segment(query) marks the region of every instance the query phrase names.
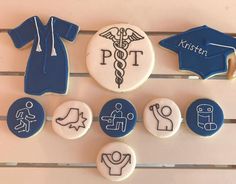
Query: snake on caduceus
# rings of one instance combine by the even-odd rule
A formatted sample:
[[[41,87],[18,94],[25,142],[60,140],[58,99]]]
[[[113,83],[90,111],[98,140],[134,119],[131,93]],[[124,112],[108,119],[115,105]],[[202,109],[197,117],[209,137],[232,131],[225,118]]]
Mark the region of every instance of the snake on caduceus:
[[[136,41],[143,39],[145,38],[139,34],[135,31],[129,28],[124,29],[124,28],[113,27],[111,28],[100,34],[99,33],[100,36],[113,41],[113,45],[115,49],[114,56],[114,58],[115,60],[113,65],[115,70],[115,81],[119,88],[124,81],[125,69],[127,65],[127,64],[126,60],[128,56],[128,52],[127,50],[131,42]]]

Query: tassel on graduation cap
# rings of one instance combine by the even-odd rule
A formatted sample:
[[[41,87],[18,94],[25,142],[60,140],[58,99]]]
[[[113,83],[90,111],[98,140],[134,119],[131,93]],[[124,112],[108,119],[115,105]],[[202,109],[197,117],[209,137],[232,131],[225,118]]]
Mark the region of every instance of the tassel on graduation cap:
[[[228,79],[235,78],[236,64],[236,39],[230,36],[213,29],[206,26],[202,26],[200,27],[194,28],[182,33],[165,39],[160,41],[160,45],[173,51],[179,54],[179,70],[187,70],[195,73],[204,79],[208,78],[221,73],[227,73]]]

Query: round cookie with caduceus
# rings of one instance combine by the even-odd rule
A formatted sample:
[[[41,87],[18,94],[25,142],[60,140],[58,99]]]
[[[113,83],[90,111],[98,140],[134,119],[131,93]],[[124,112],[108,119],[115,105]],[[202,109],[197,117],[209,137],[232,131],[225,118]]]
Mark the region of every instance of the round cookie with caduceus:
[[[74,100],[75,101],[69,101],[65,102],[58,107],[54,112],[52,120],[52,127],[55,132],[60,136],[66,139],[76,139],[81,137],[86,134],[90,127],[92,123],[92,118],[93,118],[91,109],[88,105],[82,102]]]
[[[87,51],[86,61],[88,70],[90,74],[99,84],[108,89],[112,91],[119,92],[124,92],[133,90],[138,87],[146,81],[150,75],[154,66],[154,62],[155,58],[154,53],[151,42],[145,33],[139,28],[135,26],[127,24],[115,24],[103,28],[96,33],[92,38],[88,46]]]
[[[181,113],[176,103],[169,99],[165,98],[157,98],[148,103],[144,109],[143,118],[145,128],[152,134],[160,138],[165,138],[173,136],[179,129],[181,124],[182,119],[181,117]]]

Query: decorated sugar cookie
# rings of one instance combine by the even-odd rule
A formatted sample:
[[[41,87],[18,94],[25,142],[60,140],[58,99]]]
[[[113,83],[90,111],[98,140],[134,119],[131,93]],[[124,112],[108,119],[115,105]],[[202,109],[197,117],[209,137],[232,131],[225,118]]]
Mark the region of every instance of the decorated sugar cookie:
[[[147,104],[144,110],[143,117],[144,125],[145,127],[149,132],[155,136],[162,138],[166,138],[174,135],[178,130],[181,124],[182,119],[181,117],[181,113],[176,103],[169,99],[163,98],[160,98],[153,100]]]
[[[123,137],[129,134],[134,128],[136,124],[137,114],[135,109],[133,105],[128,101],[124,99],[121,99],[117,98],[119,99],[114,99],[107,102],[103,107],[100,113],[99,119],[102,130],[109,136],[118,138]]]
[[[63,94],[67,93],[68,77],[68,59],[67,55],[66,50],[62,41],[62,38],[71,41],[75,39],[78,32],[78,26],[76,25],[60,19],[56,17],[51,17],[45,26],[38,17],[36,16],[30,18],[25,21],[19,26],[9,31],[9,35],[10,35],[17,49],[22,47],[31,41],[33,41],[33,45],[30,56],[28,62],[25,74],[25,92],[32,95],[41,95],[48,92]]]
[[[52,125],[53,129],[57,134],[66,139],[74,139],[79,138],[86,134],[86,133],[89,129],[92,123],[93,115],[92,117],[92,112],[89,106],[82,102],[78,101],[67,101],[69,102],[65,102],[58,107],[55,111],[53,115],[52,121]]]
[[[10,131],[18,137],[23,138],[27,138],[32,136],[38,133],[43,127],[45,120],[45,114],[42,106],[35,100],[31,98],[21,98],[17,100],[10,106],[10,107],[7,114],[7,124]]]
[[[175,52],[179,55],[179,70],[185,70],[193,72],[200,76],[201,78],[205,79],[221,73],[225,73],[230,69],[228,66],[228,57],[230,54],[235,52],[236,44],[236,39],[230,36],[213,29],[206,26],[202,26],[200,27],[194,28],[182,33],[165,39],[160,41],[160,45]],[[234,72],[230,72],[229,78],[231,79]]]
[[[94,79],[101,85],[109,90],[117,92],[121,92],[130,91],[138,87],[148,78],[152,71],[154,64],[154,52],[150,41],[145,33],[139,28],[135,26],[127,24],[115,24],[103,28],[96,33],[91,40],[88,46],[87,50],[87,54],[86,61],[89,72]]]
[[[189,128],[194,132],[199,135],[204,136],[211,136],[218,132],[222,126],[224,121],[224,116],[223,112],[221,108],[215,101],[208,99],[199,99],[195,101],[188,107],[186,115],[186,121]]]
[[[134,151],[131,147],[124,143],[118,142],[114,142],[106,145],[101,149],[97,157],[97,168],[100,173],[106,178],[112,181],[119,181],[123,180],[127,178],[132,174],[135,169],[136,163],[136,156]]]

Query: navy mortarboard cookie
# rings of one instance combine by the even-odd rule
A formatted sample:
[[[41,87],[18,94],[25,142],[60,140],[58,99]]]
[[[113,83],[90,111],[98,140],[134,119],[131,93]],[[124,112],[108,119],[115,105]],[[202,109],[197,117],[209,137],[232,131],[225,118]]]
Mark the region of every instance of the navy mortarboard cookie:
[[[45,120],[45,114],[43,108],[36,100],[29,98],[21,98],[17,100],[10,106],[10,107],[8,111],[7,118],[7,123],[10,130],[13,133],[18,137],[23,138],[27,138],[32,136],[39,132],[42,128],[44,124]]]
[[[93,115],[92,117],[92,112],[89,106],[86,104],[82,102],[78,101],[67,101],[60,105],[55,111],[53,115],[52,121],[52,125],[53,129],[57,134],[66,139],[74,139],[79,138],[86,134],[86,133],[89,129],[92,123]]]
[[[100,125],[103,131],[108,135],[112,137],[121,137],[125,136],[133,130],[135,126],[137,116],[136,111],[133,105],[128,101],[124,99],[114,99],[109,101],[103,106],[103,107],[100,113],[99,119],[100,121]]]
[[[179,54],[179,66],[180,70],[187,70],[195,73],[204,79],[208,78],[217,74],[227,72],[228,68],[228,57],[231,53],[235,52],[236,44],[236,39],[230,36],[213,29],[206,26],[202,26],[200,27],[194,28],[182,33],[165,39],[160,41],[160,45],[173,51]]]
[[[86,60],[88,70],[92,77],[101,85],[109,90],[117,92],[121,92],[130,91],[140,86],[150,75],[154,66],[155,57],[153,48],[151,43],[149,39],[145,33],[139,28],[135,26],[127,24],[115,24],[103,28],[96,33],[91,40],[89,44],[87,49]]]
[[[188,107],[186,116],[186,120],[187,124],[191,130],[198,134],[202,136],[210,136],[216,133],[222,126],[224,121],[224,117],[223,112],[220,106],[215,102],[209,99],[199,99],[195,101]]]
[[[166,138],[172,136],[178,131],[181,124],[182,119],[181,117],[181,113],[176,103],[169,99],[165,98],[160,98],[153,100],[147,104],[144,110],[143,117],[144,125],[147,130],[152,134],[155,136],[162,138]]]
[[[132,174],[135,169],[136,163],[136,156],[134,151],[131,147],[124,143],[120,142],[114,142],[106,145],[102,148],[98,154],[96,163],[98,171],[106,178],[112,181],[119,181],[123,180],[127,178]]]
[[[33,44],[30,56],[28,62],[25,74],[25,92],[32,95],[41,95],[48,92],[63,94],[67,93],[69,67],[68,69],[68,60],[66,50],[61,38],[71,41],[75,39],[78,32],[78,26],[76,25],[60,19],[56,17],[51,17],[45,26],[38,17],[35,16],[30,18],[25,21],[19,26],[9,31],[9,35],[10,35],[14,43],[15,47],[20,48],[28,43],[33,40]]]

